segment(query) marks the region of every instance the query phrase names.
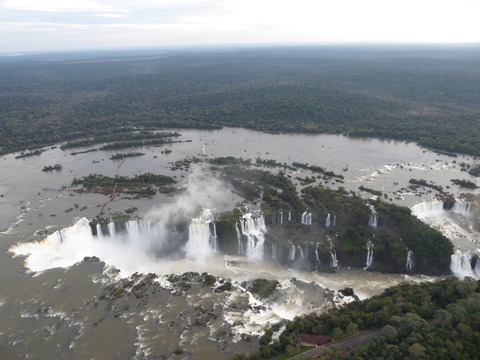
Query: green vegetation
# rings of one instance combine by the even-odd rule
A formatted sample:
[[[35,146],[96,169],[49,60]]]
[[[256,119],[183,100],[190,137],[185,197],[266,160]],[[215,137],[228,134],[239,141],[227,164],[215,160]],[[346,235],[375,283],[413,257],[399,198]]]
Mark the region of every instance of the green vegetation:
[[[423,179],[410,179],[409,182],[410,184],[415,185],[427,187],[431,188],[441,193],[443,193],[443,189],[441,186],[437,185],[434,184],[430,182],[430,183]]]
[[[227,181],[231,183],[234,188],[241,196],[250,201],[256,200],[261,198],[263,202],[262,209],[267,217],[273,212],[283,209],[291,209],[300,213],[304,207],[298,195],[294,184],[282,174],[277,175],[263,170],[249,170],[236,166],[229,166],[222,169],[221,173]]]
[[[66,62],[63,55],[49,56],[35,55],[0,59],[0,152],[4,153],[91,137],[113,136],[109,141],[116,141],[128,133],[164,127],[217,129],[221,126],[238,126],[267,131],[347,134],[351,136],[370,136],[411,140],[443,152],[457,152],[480,155],[480,136],[478,99],[480,90],[477,47],[369,47],[299,46],[214,52],[162,52],[162,58],[154,57],[159,53],[152,51],[152,60],[142,62],[142,67],[135,62],[84,63]],[[83,59],[96,56],[89,54],[77,54]],[[126,55],[111,53],[112,58]],[[136,145],[144,141],[135,139]],[[69,60],[78,55],[70,54]]]
[[[328,357],[334,359],[412,359],[416,358],[439,359],[450,359],[454,358],[473,359],[478,357],[478,346],[480,339],[480,282],[469,279],[462,281],[452,278],[435,283],[404,284],[386,289],[383,294],[363,301],[356,300],[339,309],[335,309],[323,314],[300,317],[288,322],[285,330],[277,340],[271,341],[273,329],[279,329],[278,325],[266,331],[264,336],[260,339],[260,352],[248,356],[239,354],[235,359],[260,359],[283,353],[292,354],[301,352],[299,338],[301,333],[330,336],[337,340],[344,337],[356,334],[360,331],[381,329],[380,333],[356,352],[352,352],[348,349],[341,349],[340,354]]]
[[[113,160],[122,160],[125,158],[130,157],[134,157],[146,155],[144,153],[136,152],[131,152],[129,153],[117,153],[111,156],[110,159]]]
[[[375,269],[384,272],[404,272],[406,258],[408,249],[414,251],[416,259],[415,272],[431,274],[441,274],[447,272],[453,247],[449,240],[438,231],[430,227],[411,215],[410,209],[398,206],[378,200],[368,202],[357,196],[350,196],[342,192],[318,187],[310,187],[303,190],[304,200],[317,218],[323,219],[329,214],[336,214],[336,227],[328,229],[330,236],[336,237],[337,256],[343,265],[361,267],[365,266],[365,257],[367,244],[370,240],[374,245],[374,257]],[[369,204],[375,208],[379,221],[379,228],[368,227],[368,221],[371,211]]]
[[[359,188],[359,190],[363,191],[368,192],[374,195],[381,196],[383,193],[380,191],[379,191],[365,187],[362,184]]]
[[[205,273],[202,274],[202,275],[204,279],[203,281],[206,287],[207,286],[212,286],[216,283],[217,279],[215,276]]]
[[[331,247],[335,248],[341,266],[365,267],[367,246],[370,242],[374,247],[374,262],[371,269],[383,272],[401,273],[406,272],[407,251],[413,251],[416,259],[413,272],[436,275],[448,273],[450,260],[453,249],[451,242],[437,230],[431,228],[412,215],[410,209],[398,206],[378,200],[365,200],[359,196],[348,193],[342,188],[334,190],[317,186],[305,187],[299,195],[294,185],[282,172],[275,174],[260,169],[248,169],[241,165],[237,166],[228,165],[221,168],[220,173],[241,196],[261,207],[267,224],[272,224],[268,231],[267,242],[275,244],[279,261],[288,266],[286,261],[291,245],[300,246],[309,246],[318,242],[317,250],[321,261],[319,265],[313,257],[306,258],[302,267],[309,270],[332,271],[329,267]],[[236,238],[236,224],[241,217],[241,211],[237,208],[235,211],[221,214],[217,222],[217,231],[221,252],[236,254],[238,250],[236,244],[230,240]],[[312,214],[312,225],[307,226],[299,222],[302,214],[307,208]],[[372,213],[373,207],[378,217],[378,227],[369,226],[369,218]],[[325,220],[329,214],[331,218],[335,217],[335,225],[325,227]],[[284,215],[284,223],[280,226],[278,222],[278,216],[281,211]],[[287,212],[291,212],[292,221],[286,221]],[[238,162],[234,159],[228,159],[228,164]]]
[[[25,153],[23,152],[19,155],[14,158],[16,159],[24,158],[28,157],[37,156],[41,155],[44,150],[35,150],[37,151],[25,152]]]
[[[148,131],[132,132],[134,128],[121,128],[114,132],[114,134],[105,135],[101,136],[68,142],[61,146],[62,150],[70,148],[84,147],[104,143],[111,143],[111,144],[101,147],[101,149],[108,149],[113,148],[110,146],[115,146],[126,147],[136,145],[144,145],[161,144],[172,141],[168,138],[174,137],[178,137],[181,135],[176,132],[154,132]],[[92,151],[93,150],[88,150],[85,152]]]
[[[342,179],[344,179],[343,175],[338,175],[331,171],[327,171],[323,168],[319,166],[314,165],[310,166],[308,164],[304,164],[296,162],[293,162],[292,166],[299,168],[305,169],[309,170],[313,172],[321,173],[327,176],[332,177],[336,177]]]
[[[209,160],[210,163],[216,165],[239,165],[250,166],[251,164],[251,160],[249,159],[237,158],[230,156],[226,156],[228,157],[220,157],[214,158]]]
[[[247,283],[247,282],[242,283],[242,286],[252,293],[257,295],[261,298],[267,298],[274,294],[275,291],[279,285],[279,282],[276,280],[256,279],[251,282]]]
[[[269,167],[279,167],[284,169],[285,170],[287,169],[291,170],[295,170],[295,168],[293,166],[289,166],[285,163],[283,163],[283,164],[273,159],[261,159],[259,156],[255,161],[256,165],[264,166]]]
[[[451,179],[451,182],[462,187],[470,189],[476,189],[479,187],[473,182],[468,180],[458,179]]]
[[[80,154],[82,154],[92,152],[96,152],[99,150],[97,149],[88,149],[88,150],[73,152],[70,154],[73,156]]]
[[[146,197],[150,197],[156,194],[156,190],[151,187],[154,186],[158,187],[161,192],[171,191],[166,187],[176,182],[174,179],[170,177],[162,175],[157,175],[149,173],[144,173],[146,174],[137,175],[132,178],[121,176],[116,176],[113,178],[103,175],[91,174],[79,179],[75,178],[72,182],[72,186],[83,186],[79,191],[98,193],[106,195],[111,195],[113,192],[134,195],[135,198]]]
[[[471,167],[469,171],[469,174],[474,175],[472,176],[480,177],[480,165],[476,165],[472,167]]]

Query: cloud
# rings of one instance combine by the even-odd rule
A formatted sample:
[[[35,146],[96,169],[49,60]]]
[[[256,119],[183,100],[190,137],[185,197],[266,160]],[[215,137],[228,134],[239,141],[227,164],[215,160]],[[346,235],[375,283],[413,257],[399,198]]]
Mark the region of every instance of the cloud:
[[[4,0],[0,5],[5,8],[17,10],[23,10],[43,12],[68,12],[72,11],[105,12],[105,11],[112,12],[118,12],[123,13],[128,12],[127,10],[118,8],[116,6],[105,4],[105,2],[101,2],[84,0],[71,0],[67,1],[63,0],[44,0],[40,1],[24,0]]]
[[[401,2],[378,0],[297,0],[293,3],[267,0],[141,0],[122,2],[111,0],[4,0],[0,0],[1,19],[9,19],[0,24],[0,37],[7,40],[2,46],[2,51],[40,50],[51,48],[54,43],[54,49],[82,47],[187,45],[196,44],[300,42],[411,42],[415,43],[434,42],[480,42],[479,0],[405,0]],[[50,35],[40,39],[36,34],[54,28]],[[75,38],[68,37],[73,26],[82,33],[75,33]]]
[[[121,18],[127,16],[127,14],[123,13],[99,13],[94,15],[108,18]]]

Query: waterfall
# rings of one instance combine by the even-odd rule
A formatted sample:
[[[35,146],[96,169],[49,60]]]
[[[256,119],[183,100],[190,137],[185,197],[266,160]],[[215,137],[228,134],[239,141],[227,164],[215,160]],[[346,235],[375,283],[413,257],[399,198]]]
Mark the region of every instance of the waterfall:
[[[291,221],[291,211],[289,211],[288,214],[288,221]]]
[[[470,213],[471,207],[471,203],[469,202],[455,201],[451,210],[455,213],[461,214],[464,215],[469,215]]]
[[[334,250],[330,252],[331,256],[330,265],[331,268],[338,268],[338,261],[336,253],[336,251]]]
[[[210,239],[210,244],[215,253],[216,252],[218,251],[218,238],[216,229],[216,225],[215,222],[213,222],[211,223],[213,230],[213,235]]]
[[[280,218],[280,222],[279,220],[280,224],[283,224],[283,212],[284,211],[280,210],[279,216]]]
[[[276,244],[272,243],[271,246],[271,257],[274,259],[276,259],[277,253],[277,249]]]
[[[312,216],[311,212],[309,212],[305,211],[302,215],[301,223],[307,225],[312,225]]]
[[[328,214],[325,221],[325,225],[326,227],[330,227],[331,223],[331,216],[329,212]]]
[[[300,259],[304,260],[303,259],[305,258],[304,253],[301,247],[299,246],[298,245]]]
[[[292,245],[291,246],[288,256],[287,260],[290,262],[293,262],[295,259],[295,254],[296,252],[295,247],[296,246]]]
[[[374,245],[373,242],[369,241],[368,240],[367,247],[367,252],[366,265],[364,268],[364,270],[366,270],[370,268],[373,263],[373,249]]]
[[[115,222],[111,221],[108,224],[108,232],[109,236],[113,238],[114,237],[116,232],[115,229]]]
[[[373,227],[377,227],[378,223],[378,217],[377,215],[372,213],[373,214],[370,214],[368,222],[368,225]]]
[[[214,219],[213,215],[210,209],[204,209],[199,217],[193,218],[188,228],[189,232],[189,237],[185,249],[187,258],[197,261],[205,259],[214,253],[216,248],[216,240],[215,227],[210,226]]]
[[[246,254],[250,259],[254,260],[258,260],[263,258],[264,252],[264,245],[266,229],[265,223],[263,215],[259,214],[254,215],[250,212],[243,215],[242,220],[241,232],[247,239]]]
[[[459,214],[467,216],[471,213],[472,203],[466,201],[456,200],[450,208],[446,208],[449,204],[442,202],[444,201],[436,200],[434,201],[430,201],[424,202],[414,205],[410,208],[413,215],[420,219],[424,218],[433,217],[437,217],[441,216],[446,212],[450,211],[454,213]]]
[[[465,251],[457,250],[451,257],[450,269],[454,275],[461,279],[465,278],[466,276],[471,277],[475,279],[480,279],[480,260],[479,255],[473,253],[469,251]]]
[[[413,251],[409,250],[407,253],[406,268],[407,271],[413,271],[415,264],[415,259]]]
[[[318,243],[317,246],[315,249],[315,258],[316,264],[320,264],[321,263],[320,260],[318,250]]]
[[[99,224],[98,222],[95,227],[95,229],[97,234],[97,238],[99,239],[103,239],[104,237],[103,232],[101,226],[100,222]]]
[[[126,224],[126,229],[128,233],[134,236],[139,236],[140,234],[140,230],[138,221],[134,220],[128,220]]]
[[[240,255],[244,254],[244,248],[242,239],[242,235],[240,230],[239,227],[239,223],[237,222],[235,226],[237,238],[238,246],[238,254]]]
[[[331,226],[336,226],[336,215],[334,215],[333,218],[333,223],[332,221]]]
[[[437,200],[435,201],[423,202],[412,206],[410,209],[411,209],[412,215],[416,216],[418,218],[437,216],[443,213],[444,209],[444,205],[443,201],[439,201]]]

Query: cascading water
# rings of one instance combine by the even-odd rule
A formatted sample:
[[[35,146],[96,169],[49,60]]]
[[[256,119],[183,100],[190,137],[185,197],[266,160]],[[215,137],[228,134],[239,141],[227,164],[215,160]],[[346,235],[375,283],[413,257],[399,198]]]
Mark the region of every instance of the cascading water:
[[[413,251],[409,250],[407,253],[406,266],[406,270],[409,271],[413,271],[415,264],[415,259]]]
[[[279,223],[282,224],[283,224],[283,212],[281,209],[279,214],[280,218]]]
[[[326,227],[330,227],[331,223],[331,216],[329,212],[328,214],[325,221],[325,225]]]
[[[213,222],[211,223],[213,230],[213,236],[211,239],[211,245],[215,253],[216,252],[218,251],[218,238],[216,229],[216,225],[215,222]]]
[[[138,221],[134,220],[128,220],[126,224],[126,228],[127,232],[133,236],[139,236],[140,234],[140,229]]]
[[[189,236],[188,241],[185,247],[186,253],[186,257],[193,260],[198,261],[206,259],[216,251],[217,245],[216,232],[213,224],[214,217],[212,211],[209,209],[204,209],[199,217],[193,218],[188,228],[189,232]]]
[[[242,234],[246,237],[246,255],[252,260],[259,260],[263,258],[264,252],[264,247],[266,228],[264,219],[263,215],[259,213],[254,215],[254,214],[250,212],[243,215],[241,222],[241,230]]]
[[[111,238],[115,237],[116,231],[115,227],[115,223],[112,221],[108,223],[108,232]]]
[[[315,261],[317,265],[321,264],[318,250],[319,245],[318,242],[315,248]]]
[[[299,258],[303,260],[305,258],[304,253],[301,247],[299,246],[298,245],[299,254]]]
[[[277,249],[276,244],[272,243],[271,246],[271,257],[274,259],[276,259],[277,253]]]
[[[432,201],[424,202],[414,205],[410,208],[412,215],[416,216],[417,218],[432,217],[441,215],[444,211],[444,201],[434,200],[436,201]]]
[[[452,211],[455,213],[464,215],[466,216],[470,214],[472,204],[469,202],[455,201],[451,210]]]
[[[329,237],[327,235],[327,240],[329,244],[330,250],[330,267],[333,268],[337,268],[339,263],[337,257],[335,246],[333,240]]]
[[[101,225],[99,222],[95,227],[96,235],[98,239],[102,239],[104,237]]]
[[[235,226],[237,238],[238,248],[238,253],[239,255],[243,255],[245,253],[242,238],[242,234],[239,228],[239,226],[238,221]]]
[[[332,226],[336,226],[336,215],[334,215],[333,218],[331,225]]]
[[[336,251],[334,250],[330,252],[331,256],[330,265],[331,268],[338,268],[338,261],[336,253]]]
[[[307,225],[312,225],[312,214],[309,212],[305,211],[302,215],[301,223]]]
[[[480,279],[480,259],[478,254],[474,254],[469,251],[465,251],[457,250],[451,257],[450,269],[454,275],[461,279],[465,278],[466,276],[471,277],[475,279]]]
[[[291,211],[289,211],[288,214],[288,221],[291,221]]]
[[[367,249],[366,266],[364,267],[364,271],[365,270],[369,269],[372,265],[373,263],[373,250],[374,246],[373,242],[369,241],[368,241],[367,245]]]
[[[372,213],[373,214],[370,214],[368,222],[368,225],[373,227],[377,227],[378,223],[378,217],[377,215]]]
[[[304,255],[307,260],[309,257],[309,248],[307,244],[305,244],[304,249]]]
[[[291,245],[288,256],[287,260],[289,261],[287,262],[293,263],[295,259],[296,251],[295,246],[293,245]]]

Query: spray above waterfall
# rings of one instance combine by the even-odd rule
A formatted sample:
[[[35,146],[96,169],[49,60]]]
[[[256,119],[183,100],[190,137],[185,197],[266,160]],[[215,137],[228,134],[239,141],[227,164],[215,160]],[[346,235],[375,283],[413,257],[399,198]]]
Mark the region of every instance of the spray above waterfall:
[[[214,208],[223,203],[225,196],[232,193],[221,181],[199,169],[197,169],[184,191],[177,196],[173,202],[162,204],[148,212],[142,220],[131,220],[125,223],[96,224],[92,230],[87,218],[79,219],[74,225],[53,233],[41,242],[21,244],[10,249],[15,253],[26,256],[26,264],[31,270],[39,271],[51,268],[71,266],[87,257],[96,256],[109,265],[113,265],[125,274],[136,272],[152,272],[161,273],[168,270],[167,260],[185,257],[189,260],[195,262],[199,269],[207,270],[209,264],[203,260],[214,254],[217,249],[216,229],[212,211],[204,209]]]
[[[451,259],[450,268],[453,274],[462,280],[466,277],[470,277],[476,279],[480,279],[480,248],[475,253],[471,251],[466,251],[458,250],[453,254],[451,255]]]

